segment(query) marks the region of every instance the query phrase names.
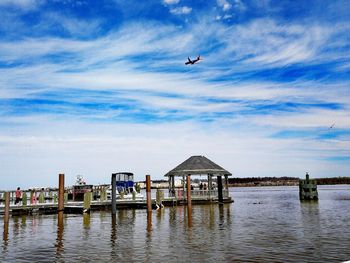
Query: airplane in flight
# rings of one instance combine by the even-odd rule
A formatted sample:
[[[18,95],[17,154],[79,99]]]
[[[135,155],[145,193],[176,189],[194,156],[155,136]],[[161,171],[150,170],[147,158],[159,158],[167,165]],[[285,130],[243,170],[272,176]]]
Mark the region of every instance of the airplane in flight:
[[[197,59],[191,60],[188,56],[188,61],[184,64],[186,65],[190,65],[188,64],[192,65],[200,61],[201,60],[203,60],[200,55],[196,58]]]

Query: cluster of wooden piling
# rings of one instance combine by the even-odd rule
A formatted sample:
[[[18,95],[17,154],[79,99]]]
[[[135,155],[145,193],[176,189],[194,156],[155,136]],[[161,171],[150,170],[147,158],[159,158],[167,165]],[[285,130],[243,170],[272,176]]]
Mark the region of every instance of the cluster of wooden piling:
[[[79,205],[66,205],[69,207],[65,207],[65,204],[67,204],[68,198],[68,193],[65,192],[65,174],[59,174],[58,193],[53,196],[54,204],[40,204],[45,202],[44,198],[44,194],[40,195],[39,196],[39,205],[31,206],[27,206],[28,197],[26,195],[22,196],[22,207],[12,207],[13,212],[19,210],[28,211],[25,209],[33,209],[37,207],[49,207],[46,209],[50,209],[50,212],[58,213],[60,221],[63,216],[64,212],[68,209],[74,209],[77,211],[86,212],[90,212],[93,197],[92,192],[86,192],[84,195],[84,199],[83,206]],[[101,199],[106,198],[104,202],[105,206],[111,206],[111,211],[112,215],[116,215],[117,204],[116,199],[116,174],[112,174],[111,178],[112,194],[111,202],[106,201],[107,197],[106,192],[101,190]],[[151,198],[151,176],[146,174],[146,202],[147,210],[148,226],[151,230],[152,222],[152,214],[153,202]],[[192,210],[191,190],[190,175],[187,175],[187,201],[186,199],[187,206],[187,210],[189,218],[189,222],[191,222]],[[10,206],[10,192],[6,192],[5,195],[4,223],[6,224],[9,222]],[[164,199],[164,192],[158,189],[157,194],[156,202],[158,209],[163,207],[162,203]],[[126,205],[131,205],[131,203],[126,203]]]

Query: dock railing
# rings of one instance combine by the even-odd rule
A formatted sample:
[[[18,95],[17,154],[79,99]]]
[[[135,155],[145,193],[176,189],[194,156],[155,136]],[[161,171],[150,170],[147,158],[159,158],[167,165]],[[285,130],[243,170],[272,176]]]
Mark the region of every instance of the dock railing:
[[[218,190],[216,189],[212,190],[191,190],[191,198],[194,199],[217,199],[218,197]],[[174,193],[169,192],[168,197],[173,198],[180,199],[186,199],[187,193],[186,189],[185,191],[181,189],[175,189],[175,193],[173,192]],[[223,189],[223,198],[228,198],[229,196],[229,192],[227,189]]]

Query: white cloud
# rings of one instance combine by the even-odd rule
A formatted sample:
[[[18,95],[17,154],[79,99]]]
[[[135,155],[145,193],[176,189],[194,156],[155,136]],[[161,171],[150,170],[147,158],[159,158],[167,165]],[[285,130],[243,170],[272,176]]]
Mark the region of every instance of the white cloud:
[[[170,13],[177,15],[185,15],[191,13],[192,9],[191,7],[183,6],[184,7],[179,7],[170,9]]]
[[[177,4],[181,1],[179,0],[163,0],[163,3],[169,5]]]
[[[0,2],[0,6],[14,7],[19,8],[25,11],[36,9],[39,5],[41,5],[43,1],[41,0],[1,0]]]
[[[227,11],[231,9],[232,5],[226,0],[217,0],[217,2],[218,6],[222,8],[223,11]]]

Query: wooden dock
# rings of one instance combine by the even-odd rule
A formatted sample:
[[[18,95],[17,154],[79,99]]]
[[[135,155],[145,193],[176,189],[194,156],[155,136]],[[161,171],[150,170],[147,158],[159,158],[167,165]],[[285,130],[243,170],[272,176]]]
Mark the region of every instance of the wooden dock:
[[[10,205],[10,212],[12,215],[35,214],[54,214],[58,212],[58,204],[50,202],[51,203],[41,203],[25,205]],[[116,202],[117,209],[147,209],[147,204],[146,199],[142,200],[134,200],[118,199]],[[64,213],[84,213],[84,202],[72,202],[68,201],[64,206]],[[90,208],[89,210],[94,211],[111,210],[111,199],[106,201],[91,201]],[[162,204],[165,206],[187,205],[187,201],[186,198],[181,198],[181,199],[168,197],[162,200]],[[209,199],[205,197],[201,198],[192,198],[192,204],[203,204],[216,203],[219,201],[213,198]],[[152,208],[156,210],[156,199],[152,199]],[[0,205],[0,214],[4,215],[4,205]],[[234,201],[230,198],[227,198],[223,200],[226,203],[230,203]]]

